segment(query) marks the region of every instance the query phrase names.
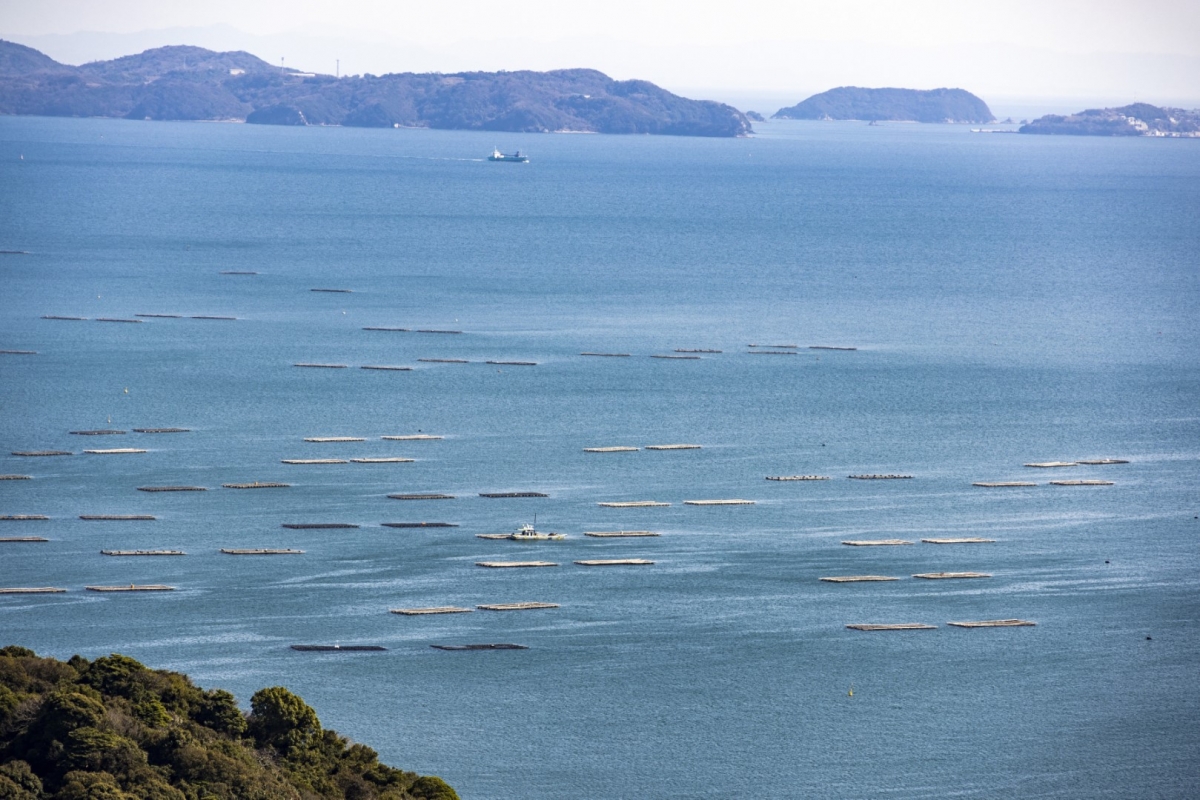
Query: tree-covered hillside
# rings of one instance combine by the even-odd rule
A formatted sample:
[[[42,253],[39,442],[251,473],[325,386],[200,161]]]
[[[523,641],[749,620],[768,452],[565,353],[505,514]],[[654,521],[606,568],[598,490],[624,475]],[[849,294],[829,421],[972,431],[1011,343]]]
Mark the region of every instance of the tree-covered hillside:
[[[723,137],[744,135],[752,130],[748,119],[733,107],[721,103],[686,99],[643,80],[617,81],[593,69],[572,69],[537,72],[404,73],[342,77],[302,73],[273,66],[246,52],[219,53],[196,47],[177,46],[158,48],[135,55],[76,67],[60,64],[33,49],[0,40],[0,114],[115,117],[162,120],[245,120],[252,123],[373,127],[421,127],[493,131],[635,133]]]
[[[26,648],[10,646],[0,649],[0,800],[324,800],[458,800],[455,791],[436,776],[423,777],[380,764],[375,751],[322,728],[314,710],[282,686],[260,690],[251,698],[251,714],[242,714],[230,692],[197,688],[184,674],[149,669],[133,659],[116,654],[90,661],[76,655],[66,662],[40,657]]]
[[[942,88],[930,90],[887,88],[838,87],[810,97],[794,106],[779,110],[773,117],[779,119],[906,121],[933,123],[986,123],[994,121],[994,116],[985,102],[971,93],[961,89]]]

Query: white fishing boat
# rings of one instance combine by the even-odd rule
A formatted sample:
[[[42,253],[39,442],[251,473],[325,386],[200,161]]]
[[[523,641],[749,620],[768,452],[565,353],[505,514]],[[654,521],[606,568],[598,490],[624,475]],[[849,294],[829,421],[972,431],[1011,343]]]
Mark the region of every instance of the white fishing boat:
[[[538,531],[533,524],[523,524],[513,533],[507,536],[508,539],[516,541],[534,541],[561,540],[566,538],[566,534],[551,532]]]

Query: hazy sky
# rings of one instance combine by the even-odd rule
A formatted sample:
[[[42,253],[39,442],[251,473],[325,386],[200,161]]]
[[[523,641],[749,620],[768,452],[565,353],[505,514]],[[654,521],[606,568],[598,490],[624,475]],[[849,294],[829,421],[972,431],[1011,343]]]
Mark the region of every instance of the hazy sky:
[[[620,78],[642,77],[677,90],[698,89],[798,97],[838,85],[962,86],[985,96],[1135,99],[1200,103],[1200,0],[1003,0],[809,1],[607,0],[603,2],[445,0],[420,2],[367,0],[0,0],[0,37],[32,45],[67,63],[110,57],[164,44],[194,44],[221,49],[246,49],[274,63],[285,56],[289,66],[332,73],[339,58],[343,73],[483,69],[543,69],[589,65]]]

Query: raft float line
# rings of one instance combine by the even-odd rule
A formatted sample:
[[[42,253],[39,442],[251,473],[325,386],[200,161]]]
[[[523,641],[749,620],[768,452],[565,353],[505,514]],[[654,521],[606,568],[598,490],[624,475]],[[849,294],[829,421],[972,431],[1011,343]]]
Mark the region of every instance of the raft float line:
[[[843,545],[856,546],[888,546],[911,545],[914,543],[910,541],[899,539],[883,539],[879,540],[845,540],[841,542]]]
[[[348,366],[344,364],[324,363],[318,363],[302,362],[293,364],[295,367],[310,368],[344,369]]]
[[[597,505],[601,507],[614,508],[633,508],[656,507],[667,507],[671,505],[669,502],[649,501],[607,501],[605,502],[598,502]]]
[[[100,553],[106,556],[182,556],[187,555],[186,552],[178,550],[101,550]]]
[[[282,555],[303,554],[307,551],[302,550],[285,548],[224,548],[219,551],[224,554],[237,555]]]
[[[849,475],[847,478],[859,480],[885,480],[912,479],[914,475],[898,474],[859,474],[855,475]]]
[[[1020,619],[1005,619],[1001,620],[965,621],[946,623],[951,626],[965,628],[1017,627],[1030,626],[1036,626],[1036,622]]]
[[[829,480],[829,476],[815,475],[792,475],[790,476],[766,476],[765,479],[771,481],[779,481],[783,482],[794,481],[816,481]]]
[[[585,532],[584,535],[588,537],[601,538],[627,538],[650,537],[659,537],[661,533],[649,531],[610,531],[608,532]]]
[[[78,519],[92,521],[152,521],[157,519],[152,515],[80,515]]]
[[[691,450],[702,449],[702,445],[692,444],[667,444],[663,445],[649,445],[645,446],[646,450],[658,451],[681,450]]]
[[[190,429],[175,427],[167,427],[165,428],[133,428],[134,432],[150,434],[190,432]]]
[[[390,499],[401,500],[440,500],[457,499],[454,495],[435,493],[428,493],[426,494],[390,494],[386,496]]]
[[[984,543],[993,543],[997,540],[987,538],[975,537],[962,537],[960,538],[925,538],[921,540],[923,543],[938,544],[961,544]]]
[[[598,453],[627,452],[639,451],[639,447],[627,446],[609,446],[607,447],[597,447],[583,448],[583,452]]]
[[[16,514],[14,515],[0,515],[0,521],[33,521],[50,520],[49,516],[38,514]]]
[[[884,631],[907,630],[933,630],[938,626],[919,623],[877,624],[872,624],[860,623],[858,624],[847,624],[846,628],[862,631]]]
[[[413,371],[413,367],[386,365],[362,365],[359,369],[382,371]]]
[[[971,572],[938,572],[934,573],[921,573],[912,575],[915,578],[931,580],[956,579],[989,578],[993,576],[987,573]]]
[[[53,587],[8,587],[4,588],[0,588],[0,594],[40,594],[65,593],[67,590],[63,588]]]
[[[339,436],[331,436],[329,437],[307,437],[302,440],[306,442],[317,443],[361,442],[365,441],[365,437]]]
[[[163,591],[174,591],[175,587],[166,585],[156,584],[141,585],[131,584],[127,586],[123,585],[109,586],[85,586],[86,591],[101,592],[140,592]]]
[[[409,435],[387,435],[381,436],[381,440],[402,441],[415,441],[438,440],[444,439],[444,436],[439,435],[417,434],[411,434]]]
[[[282,523],[281,527],[288,529],[299,530],[330,529],[357,529],[360,525],[347,523]]]
[[[976,487],[992,488],[1034,487],[1038,485],[1034,482],[1018,481],[1003,481],[1001,482],[975,482],[971,484]]]
[[[456,523],[440,522],[385,522],[380,525],[384,527],[405,529],[416,528],[455,528],[460,526]]]
[[[1033,462],[1024,464],[1025,467],[1038,468],[1055,468],[1077,466],[1078,462],[1072,461],[1068,462],[1064,461],[1052,461],[1050,462]]]
[[[44,451],[12,451],[11,455],[25,457],[38,457],[61,456],[69,456],[74,454],[70,451],[46,450]]]
[[[545,498],[550,496],[548,494],[539,492],[501,492],[497,493],[479,493],[479,497],[490,498]]]
[[[361,458],[352,458],[348,460],[352,463],[372,464],[377,463],[413,463],[416,459],[400,457],[363,457]]]
[[[14,474],[8,474],[4,475],[0,475],[0,481],[7,480],[32,480],[31,476],[26,475]]]
[[[86,449],[82,452],[86,454],[99,454],[103,455],[116,454],[143,454],[149,452],[145,449],[135,448],[114,448],[112,449]]]
[[[139,491],[154,493],[163,492],[184,492],[207,491],[207,487],[193,486],[145,486],[136,488]]]
[[[281,459],[281,463],[292,465],[321,465],[344,464],[349,462],[344,459]]]
[[[655,565],[654,561],[646,559],[630,558],[628,559],[600,559],[578,560],[573,562],[577,565],[586,566],[613,566],[636,565]]]
[[[683,504],[694,506],[714,506],[737,505],[754,505],[757,501],[741,499],[708,499],[706,500],[685,500]]]
[[[477,605],[476,608],[480,610],[501,611],[528,610],[559,608],[560,604],[541,602],[518,602],[514,603],[488,604]]]
[[[85,430],[69,431],[70,434],[75,435],[95,436],[100,435],[122,435],[127,432],[123,430],[109,429],[96,429],[94,430]]]
[[[883,582],[898,581],[899,578],[889,576],[867,575],[853,575],[849,576],[838,576],[822,577],[818,580],[825,582],[841,583],[864,582]]]
[[[494,569],[517,568],[552,567],[556,567],[560,565],[554,562],[542,561],[513,561],[509,562],[488,561],[484,562],[476,562],[476,566]]]
[[[448,606],[441,606],[439,607],[407,608],[398,608],[388,610],[393,614],[411,616],[464,613],[471,613],[474,609],[462,607]]]
[[[222,484],[223,488],[234,489],[254,489],[277,488],[289,488],[291,484],[274,482],[260,482],[256,481],[251,483],[230,483]]]
[[[1095,480],[1084,479],[1080,480],[1069,480],[1049,481],[1050,485],[1061,486],[1110,486],[1115,484],[1111,481],[1103,480]]]
[[[0,537],[0,543],[23,543],[46,542],[51,541],[45,537],[33,536],[27,536],[25,537]]]

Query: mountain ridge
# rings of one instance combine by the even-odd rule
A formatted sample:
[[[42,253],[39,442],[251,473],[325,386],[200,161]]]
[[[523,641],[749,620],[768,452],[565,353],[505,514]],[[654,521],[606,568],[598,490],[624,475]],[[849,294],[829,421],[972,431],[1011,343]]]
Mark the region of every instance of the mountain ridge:
[[[346,125],[360,127],[408,127],[523,132],[583,132],[728,137],[751,134],[751,122],[738,110],[720,102],[683,98],[644,80],[619,81],[592,69],[505,72],[407,73],[337,77],[276,67],[244,51],[219,52],[184,45],[155,48],[139,54],[74,66],[61,64],[34,49],[0,40],[0,114],[59,116],[90,116],[161,120],[227,120],[279,124]]]

